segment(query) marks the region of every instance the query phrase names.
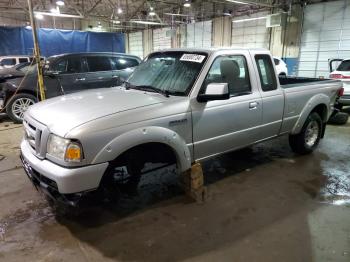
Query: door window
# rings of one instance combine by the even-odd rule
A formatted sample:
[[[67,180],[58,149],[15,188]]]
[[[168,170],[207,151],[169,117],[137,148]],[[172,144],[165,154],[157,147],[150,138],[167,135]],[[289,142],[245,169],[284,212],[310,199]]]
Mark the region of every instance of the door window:
[[[19,63],[23,63],[28,62],[28,58],[19,58]]]
[[[109,58],[110,57],[98,56],[88,56],[86,58],[89,70],[89,72],[108,71],[112,70],[111,62]]]
[[[1,62],[2,65],[7,66],[12,66],[16,64],[16,59],[14,58],[5,58],[7,59],[3,59]]]
[[[256,54],[255,59],[258,69],[261,85],[263,91],[269,91],[276,90],[277,88],[277,82],[275,73],[273,65],[271,59],[269,55],[257,55]]]
[[[111,57],[112,69],[115,70],[122,70],[128,68],[135,67],[139,65],[139,63],[136,59],[121,57]]]
[[[53,65],[51,69],[52,71],[56,71],[62,74],[71,74],[84,72],[87,70],[83,70],[80,57],[68,57],[67,59],[63,59],[59,61],[54,65]]]
[[[204,82],[204,87],[202,90],[203,93],[208,84],[213,83],[227,83],[229,88],[230,95],[235,96],[247,94],[251,94],[251,87],[248,69],[245,57],[241,55],[233,55],[229,56],[221,56],[217,58],[213,63]]]

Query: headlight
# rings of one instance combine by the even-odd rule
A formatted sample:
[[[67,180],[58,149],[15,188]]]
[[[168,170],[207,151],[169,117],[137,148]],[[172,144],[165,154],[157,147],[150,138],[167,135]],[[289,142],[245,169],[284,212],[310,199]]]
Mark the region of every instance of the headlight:
[[[53,134],[51,134],[48,141],[47,148],[47,153],[52,156],[61,160],[65,160],[67,162],[81,162],[82,160],[82,148],[80,144],[76,142],[74,142],[68,139],[63,138]]]

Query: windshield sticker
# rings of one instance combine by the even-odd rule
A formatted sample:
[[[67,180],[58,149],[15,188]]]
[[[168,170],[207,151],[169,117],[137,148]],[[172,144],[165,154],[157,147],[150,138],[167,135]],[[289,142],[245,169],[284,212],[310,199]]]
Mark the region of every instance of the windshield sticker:
[[[186,61],[191,62],[202,63],[205,58],[205,56],[196,54],[183,54],[181,58],[180,57],[180,61]]]

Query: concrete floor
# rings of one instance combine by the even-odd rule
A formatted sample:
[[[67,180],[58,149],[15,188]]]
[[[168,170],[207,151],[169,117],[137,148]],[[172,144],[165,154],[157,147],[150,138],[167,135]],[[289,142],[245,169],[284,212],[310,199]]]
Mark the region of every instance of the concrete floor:
[[[34,189],[21,168],[18,146],[22,135],[22,128],[3,119],[0,125],[0,261],[180,261],[298,261],[350,261],[350,122],[343,126],[328,126],[325,138],[316,152],[307,156],[295,156],[289,148],[286,137],[213,159],[203,164],[209,195],[208,200],[203,204],[192,203],[181,192],[173,175],[165,170],[144,178],[138,197],[123,196],[118,206],[94,206],[82,215],[72,218],[60,215],[49,207],[41,195]]]

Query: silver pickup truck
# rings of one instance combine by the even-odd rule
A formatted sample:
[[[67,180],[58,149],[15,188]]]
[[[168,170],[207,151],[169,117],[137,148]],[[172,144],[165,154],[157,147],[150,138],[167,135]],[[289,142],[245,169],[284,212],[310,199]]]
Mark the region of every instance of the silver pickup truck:
[[[195,161],[199,161],[286,134],[289,138],[292,150],[301,154],[311,153],[324,135],[327,121],[333,110],[333,106],[342,87],[341,81],[304,78],[285,78],[278,79],[271,55],[266,49],[173,49],[151,53],[121,87],[91,90],[47,100],[30,107],[24,118],[25,135],[21,144],[21,157],[26,173],[36,187],[41,188],[49,197],[74,205],[87,192],[99,190],[110,193],[121,184],[136,189],[147,163],[175,164],[179,173],[187,171]]]

